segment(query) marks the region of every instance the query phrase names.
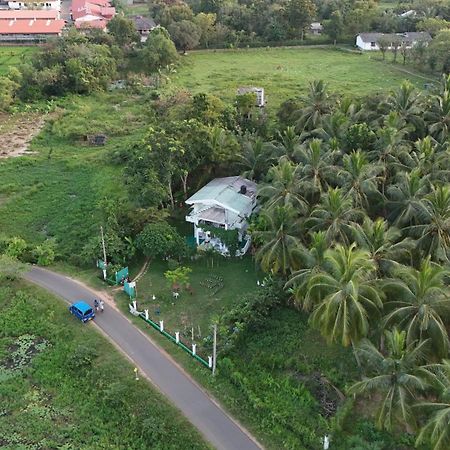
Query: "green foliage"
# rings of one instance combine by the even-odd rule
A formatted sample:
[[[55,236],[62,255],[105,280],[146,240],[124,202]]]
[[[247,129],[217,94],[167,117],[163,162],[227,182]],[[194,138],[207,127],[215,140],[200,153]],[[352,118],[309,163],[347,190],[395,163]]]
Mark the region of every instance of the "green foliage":
[[[122,47],[135,43],[139,42],[140,38],[135,26],[133,20],[127,18],[119,15],[117,15],[108,22],[107,27],[108,31],[114,38],[117,44]]]
[[[186,243],[182,236],[177,231],[177,230],[166,222],[159,222],[146,225],[141,233],[137,237],[136,245],[146,256],[157,259],[160,258],[179,258],[185,255],[186,251]]]
[[[191,268],[182,266],[183,267],[177,267],[177,268],[173,270],[169,270],[164,273],[165,278],[170,282],[171,282],[172,286],[177,285],[187,285],[189,282],[189,275],[192,271],[192,269]]]
[[[42,266],[46,266],[50,265],[54,262],[56,255],[55,251],[56,249],[56,242],[53,240],[47,240],[36,247],[33,252],[38,264]]]
[[[162,28],[159,28],[151,33],[148,38],[143,49],[140,54],[144,67],[151,73],[156,72],[173,64],[177,61],[178,57],[174,43],[171,40],[166,30]]]
[[[23,256],[28,246],[28,245],[25,240],[19,237],[14,237],[10,239],[6,248],[5,254],[10,257],[18,259],[22,256]]]
[[[156,449],[175,448],[206,449],[207,446],[191,425],[146,382],[136,383],[133,374],[133,367],[102,336],[89,326],[82,326],[69,315],[66,305],[60,300],[22,283],[3,283],[0,287],[0,391],[1,403],[0,438],[3,447],[17,449],[56,448],[69,450],[81,448],[94,448],[100,444],[106,448],[115,448],[119,443],[131,450],[141,450],[150,446]],[[12,376],[4,377],[6,366]]]

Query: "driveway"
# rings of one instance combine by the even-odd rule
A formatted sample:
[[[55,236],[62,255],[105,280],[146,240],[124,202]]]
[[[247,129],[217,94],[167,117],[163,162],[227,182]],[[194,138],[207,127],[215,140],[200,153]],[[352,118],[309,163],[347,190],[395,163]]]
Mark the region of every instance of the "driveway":
[[[121,349],[152,382],[186,417],[203,435],[214,447],[220,450],[255,450],[261,448],[245,429],[240,426],[202,389],[186,374],[180,369],[170,357],[135,326],[119,311],[110,305],[106,304],[104,313],[96,314],[95,323],[112,342]],[[54,293],[69,302],[81,299],[87,300],[92,306],[94,298],[101,296],[78,282],[65,276],[34,266],[25,276],[26,279]]]

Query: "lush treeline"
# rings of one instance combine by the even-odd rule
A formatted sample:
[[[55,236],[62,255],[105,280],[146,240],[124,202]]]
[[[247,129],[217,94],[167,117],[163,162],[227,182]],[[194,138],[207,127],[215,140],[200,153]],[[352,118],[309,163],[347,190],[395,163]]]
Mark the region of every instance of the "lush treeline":
[[[450,385],[448,328],[450,307],[449,283],[450,233],[450,155],[449,150],[450,80],[447,76],[433,95],[422,95],[407,82],[389,95],[358,102],[333,98],[321,81],[313,83],[308,93],[282,122],[290,125],[280,131],[276,140],[249,147],[246,156],[246,175],[258,181],[262,209],[252,226],[257,261],[268,274],[282,279],[296,306],[309,314],[309,321],[328,341],[352,347],[363,375],[362,380],[350,388],[347,393],[371,397],[371,403],[377,405],[375,421],[378,427],[391,431],[403,429],[417,434],[417,444],[428,441],[436,449],[448,448],[450,441],[450,407],[448,395]]]

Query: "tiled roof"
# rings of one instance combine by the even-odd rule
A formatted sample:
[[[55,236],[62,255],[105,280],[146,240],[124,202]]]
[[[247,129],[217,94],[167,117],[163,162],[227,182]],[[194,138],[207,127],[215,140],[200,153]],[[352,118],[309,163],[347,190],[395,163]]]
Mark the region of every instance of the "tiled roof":
[[[10,20],[0,19],[0,34],[60,34],[65,24],[65,20],[48,20],[44,19],[30,20]]]
[[[359,36],[362,40],[362,41],[367,43],[374,42],[378,42],[379,38],[394,39],[399,39],[408,42],[414,42],[419,40],[430,41],[432,40],[431,35],[427,32],[407,32],[403,33],[360,33]]]

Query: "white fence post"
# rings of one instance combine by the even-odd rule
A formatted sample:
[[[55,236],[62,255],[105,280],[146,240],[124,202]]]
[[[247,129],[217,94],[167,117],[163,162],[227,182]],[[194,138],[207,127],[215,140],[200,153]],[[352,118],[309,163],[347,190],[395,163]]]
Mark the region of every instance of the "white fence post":
[[[208,356],[208,367],[211,368],[212,368],[212,356]]]
[[[133,305],[133,307],[136,311],[137,309],[137,303],[135,299],[132,303]]]
[[[164,325],[163,320],[161,320],[159,321],[160,325],[160,330],[161,332],[164,331]]]
[[[179,332],[175,332],[175,336],[176,342],[178,345],[180,341],[179,336],[180,333]]]
[[[148,309],[145,309],[144,311],[145,315],[145,319],[148,320],[149,320],[149,313]]]
[[[192,346],[192,351],[193,355],[196,355],[196,344],[193,343]]]

